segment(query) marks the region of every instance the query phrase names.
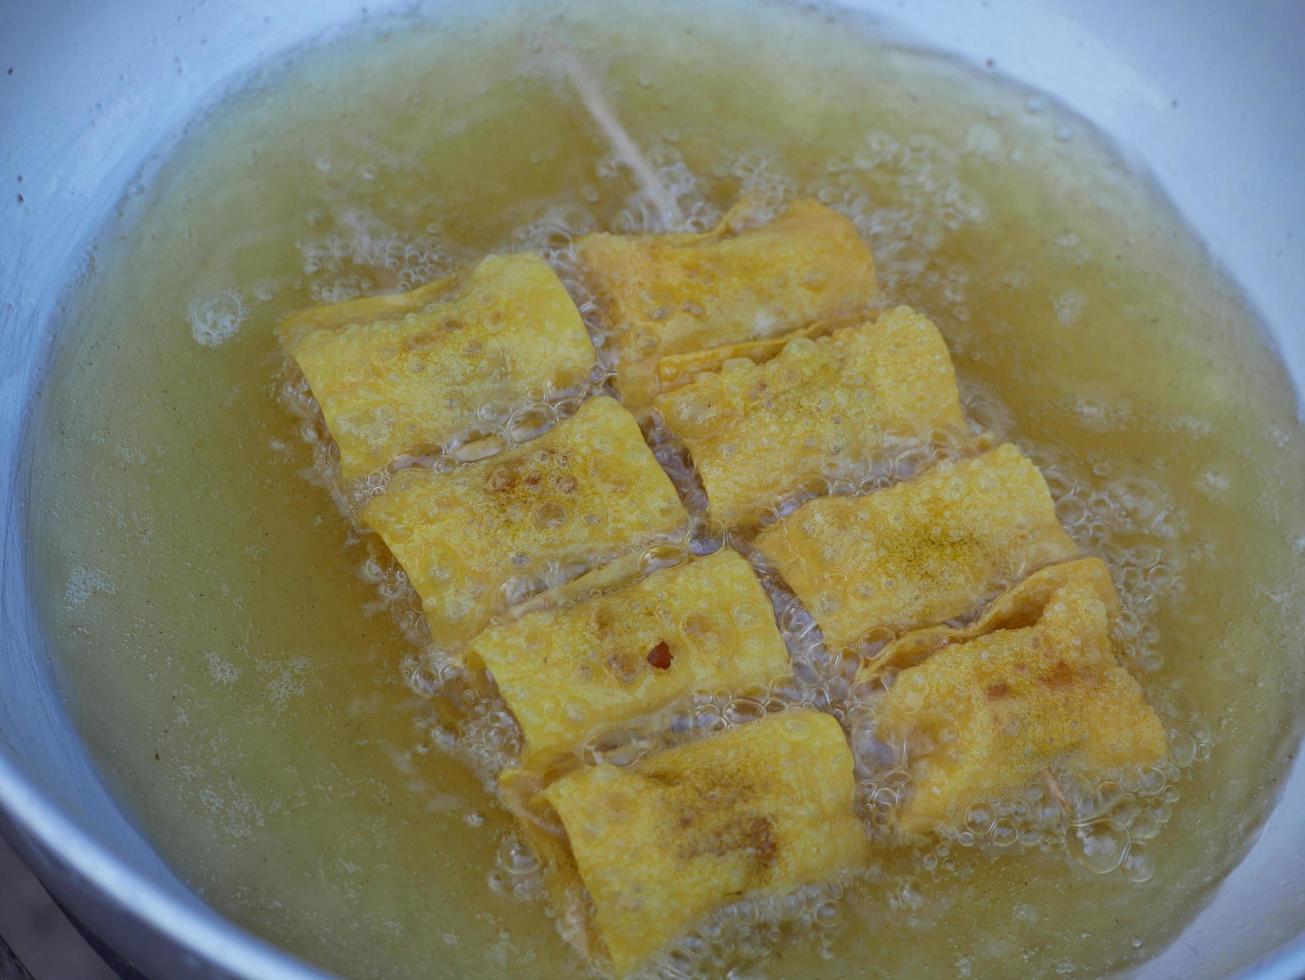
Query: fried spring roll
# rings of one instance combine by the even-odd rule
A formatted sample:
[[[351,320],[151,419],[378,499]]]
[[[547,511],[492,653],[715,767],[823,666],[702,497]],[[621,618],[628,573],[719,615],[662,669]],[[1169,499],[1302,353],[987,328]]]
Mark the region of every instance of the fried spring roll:
[[[940,464],[909,481],[860,497],[835,496],[810,501],[756,537],[755,547],[776,568],[813,615],[831,649],[851,651],[871,633],[899,633],[973,614],[1003,590],[1039,567],[1074,556],[1077,547],[1058,522],[1047,485],[1037,468],[1009,443],[970,459]]]
[[[515,408],[579,388],[595,366],[596,354],[577,309],[553,270],[537,255],[488,256],[469,273],[432,283],[404,294],[369,298],[306,310],[281,325],[280,338],[309,383],[339,451],[342,476],[349,481],[384,467],[401,454],[453,448],[489,432],[488,418],[505,419]]]
[[[915,647],[913,657],[934,649],[920,662],[901,671],[879,705],[875,728],[880,739],[905,749],[911,777],[897,821],[906,835],[962,827],[973,805],[1001,801],[1059,765],[1074,773],[1100,777],[1126,767],[1148,766],[1162,761],[1167,752],[1164,728],[1133,677],[1115,660],[1108,627],[1118,604],[1105,567],[1094,559],[1060,565],[1004,604],[1000,615],[987,623],[991,632],[934,630]]]
[[[729,528],[747,525],[786,494],[816,482],[863,473],[876,453],[963,438],[964,425],[953,368],[943,339],[929,319],[901,306],[872,321],[816,339],[794,338],[778,355],[760,365],[745,359],[728,361],[721,370],[659,396],[654,403],[670,428],[687,446],[704,485],[712,517]]]
[[[536,611],[485,629],[468,648],[468,660],[488,668],[524,733],[523,766],[541,765],[597,734],[651,713],[689,694],[728,691],[738,695],[759,691],[788,672],[788,656],[769,601],[745,558],[726,548],[709,556],[685,562],[573,604]]]
[[[536,439],[498,455],[445,472],[413,467],[395,474],[384,493],[372,500],[363,512],[363,522],[377,532],[403,568],[420,598],[436,643],[448,650],[458,649],[510,603],[504,589],[511,581],[543,575],[552,566],[575,566],[576,573],[654,540],[677,534],[687,526],[688,516],[673,486],[647,446],[633,417],[612,398],[597,397],[583,404],[577,414]]]
[[[661,357],[779,337],[818,321],[867,310],[875,294],[874,262],[869,249],[849,219],[812,200],[798,200],[767,225],[740,229],[747,205],[740,205],[710,233],[624,236],[596,232],[578,242],[580,265],[604,312],[616,361],[618,392],[635,413],[642,413],[660,388],[658,367]]]
[[[809,710],[789,710],[690,744],[659,752],[627,768],[604,764],[575,770],[534,795],[526,805],[528,833],[545,862],[553,887],[570,909],[587,909],[589,953],[606,953],[619,977],[628,974],[716,909],[748,895],[782,893],[863,865],[866,837],[854,809],[853,757],[841,728],[832,716]]]

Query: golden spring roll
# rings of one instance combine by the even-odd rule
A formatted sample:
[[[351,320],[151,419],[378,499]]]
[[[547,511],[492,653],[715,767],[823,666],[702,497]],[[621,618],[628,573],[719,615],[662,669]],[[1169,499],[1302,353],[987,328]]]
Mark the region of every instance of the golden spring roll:
[[[579,388],[593,370],[597,357],[576,307],[548,263],[532,253],[486,257],[470,273],[433,283],[402,295],[370,298],[306,310],[285,322],[280,330],[282,341],[309,383],[340,453],[341,473],[348,481],[385,466],[400,454],[451,448],[490,431],[481,411],[502,418],[527,403]]]
[[[577,245],[582,271],[593,289],[607,321],[617,372],[616,386],[625,403],[640,414],[659,389],[658,362],[664,356],[777,337],[820,320],[866,311],[876,291],[873,257],[850,220],[813,200],[799,200],[765,226],[739,230],[743,204],[710,233],[624,236],[601,233],[584,236]]]
[[[575,770],[533,797],[526,827],[565,906],[589,909],[590,949],[608,956],[618,977],[631,973],[714,910],[750,894],[777,894],[863,865],[867,840],[854,808],[853,758],[842,730],[834,717],[810,710],[789,710],[686,745],[659,752],[627,768],[604,764]]]
[[[1134,678],[1118,663],[1112,649],[1108,626],[1117,602],[1105,568],[1099,562],[1081,561],[1062,566],[1056,576],[1047,576],[1030,593],[1046,602],[1040,610],[1028,605],[1007,626],[969,639],[969,631],[957,630],[948,644],[946,634],[934,630],[925,647],[941,643],[925,660],[901,671],[879,705],[875,727],[878,738],[905,750],[911,777],[897,822],[907,835],[961,827],[973,805],[1009,798],[1057,765],[1076,773],[1099,776],[1125,768],[1160,763],[1166,755],[1165,731]]]
[[[734,694],[755,693],[789,672],[787,653],[769,601],[746,560],[735,551],[727,549],[674,566],[577,603],[539,611],[487,628],[470,644],[467,661],[487,667],[525,735],[522,765],[536,766],[583,743],[588,737],[651,713],[691,693],[727,690]]]
[[[945,342],[929,318],[900,306],[871,321],[814,340],[801,338],[790,341],[778,355],[759,365],[745,359],[728,361],[721,370],[659,396],[654,404],[672,431],[686,444],[706,490],[711,516],[728,528],[748,524],[785,494],[824,478],[859,474],[876,452],[962,438],[964,425],[954,373]]]
[[[755,547],[772,564],[812,614],[831,650],[852,650],[872,631],[904,632],[974,613],[1001,591],[1043,565],[1073,557],[1077,547],[1058,522],[1047,485],[1037,468],[1009,443],[968,460],[940,463],[916,478],[861,497],[825,497],[810,501],[756,537]]]
[[[672,484],[645,443],[633,417],[612,398],[600,397],[587,401],[575,415],[538,438],[498,455],[445,473],[416,467],[395,474],[385,492],[371,501],[363,512],[363,522],[377,532],[402,566],[420,598],[436,644],[453,651],[477,634],[506,603],[504,588],[514,579],[542,575],[549,564],[576,565],[578,571],[659,538],[676,534],[687,526],[688,516]]]

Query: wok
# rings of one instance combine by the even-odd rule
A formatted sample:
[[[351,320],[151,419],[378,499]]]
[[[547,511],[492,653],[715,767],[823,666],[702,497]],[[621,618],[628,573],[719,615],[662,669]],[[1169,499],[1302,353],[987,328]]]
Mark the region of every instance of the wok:
[[[24,855],[52,894],[102,942],[149,976],[311,977],[318,972],[220,918],[173,873],[109,795],[65,711],[29,590],[26,531],[28,458],[24,421],[45,367],[61,298],[82,269],[89,247],[129,183],[198,110],[218,99],[254,67],[392,10],[438,17],[438,5],[415,13],[410,1],[272,0],[258,4],[194,4],[184,0],[47,0],[0,6],[0,224],[0,731],[0,829]],[[903,38],[981,63],[990,58],[1008,76],[1054,94],[1102,128],[1138,165],[1147,168],[1259,311],[1299,391],[1305,379],[1305,191],[1299,164],[1305,152],[1305,4],[1287,0],[1232,5],[1214,0],[1105,0],[1089,5],[1060,0],[917,0],[909,4],[870,0],[860,4]],[[1305,976],[1305,769],[1298,761],[1257,841],[1202,912],[1163,953],[1137,971],[1141,977]]]

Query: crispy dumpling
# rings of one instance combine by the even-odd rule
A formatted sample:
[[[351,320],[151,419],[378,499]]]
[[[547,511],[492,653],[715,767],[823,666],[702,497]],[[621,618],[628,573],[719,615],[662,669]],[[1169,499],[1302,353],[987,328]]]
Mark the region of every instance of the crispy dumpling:
[[[1117,661],[1110,641],[1109,622],[1117,601],[1104,566],[1094,560],[1073,562],[1048,575],[1004,610],[1015,615],[1005,626],[992,621],[993,631],[973,636],[974,630],[934,631],[915,655],[936,644],[935,651],[900,672],[880,703],[876,720],[876,737],[904,750],[911,777],[897,820],[902,832],[909,835],[962,826],[973,805],[1005,799],[1057,765],[1071,772],[1093,776],[1161,762],[1167,753],[1164,729],[1135,680]]]
[[[1012,445],[1005,444],[971,459],[941,463],[913,479],[861,497],[826,497],[810,501],[756,537],[755,548],[772,564],[812,614],[831,650],[851,650],[873,633],[897,634],[974,613],[1000,592],[1042,565],[1072,557],[1077,547],[1058,522],[1047,485],[1038,469]]]
[[[606,317],[617,370],[616,387],[623,400],[635,413],[643,413],[659,389],[658,364],[665,356],[778,337],[818,321],[867,310],[875,292],[874,262],[869,249],[849,219],[812,200],[798,200],[767,225],[740,230],[746,205],[738,207],[710,233],[626,236],[598,233],[583,237],[577,245],[581,267]]]
[[[522,764],[531,766],[573,749],[592,735],[653,712],[690,693],[728,690],[735,694],[754,693],[788,672],[788,658],[770,603],[745,558],[725,548],[709,556],[685,562],[576,603],[537,611],[485,629],[468,648],[468,661],[486,666],[525,734]]]
[[[369,502],[362,521],[378,533],[403,568],[421,599],[436,644],[454,650],[478,633],[508,601],[505,591],[512,581],[542,575],[549,565],[574,566],[577,572],[640,545],[683,531],[689,518],[671,482],[647,446],[633,417],[613,399],[599,396],[583,404],[577,414],[536,439],[490,458],[445,472],[413,467],[395,474],[385,492]]]
[[[712,517],[729,528],[746,524],[785,494],[822,479],[859,474],[877,452],[960,438],[965,429],[953,368],[943,339],[929,318],[901,306],[873,320],[817,339],[797,338],[762,365],[746,359],[728,361],[721,370],[659,396],[654,403],[670,429],[686,444],[705,487]]]
[[[502,419],[529,402],[579,388],[595,367],[596,355],[577,308],[549,265],[533,253],[486,257],[469,273],[433,283],[401,295],[369,298],[306,310],[282,324],[281,339],[308,381],[339,450],[342,476],[349,481],[385,466],[401,454],[451,448],[488,432],[487,415]]]
[[[803,884],[821,881],[864,864],[866,839],[854,807],[855,788],[852,756],[842,729],[832,716],[809,710],[790,710],[678,747],[656,753],[626,768],[605,764],[575,770],[535,795],[524,807],[526,831],[543,859],[561,905],[589,910],[591,952],[605,951],[619,977],[630,973],[712,911],[748,894],[783,893]],[[504,784],[509,795],[519,781],[509,772]]]

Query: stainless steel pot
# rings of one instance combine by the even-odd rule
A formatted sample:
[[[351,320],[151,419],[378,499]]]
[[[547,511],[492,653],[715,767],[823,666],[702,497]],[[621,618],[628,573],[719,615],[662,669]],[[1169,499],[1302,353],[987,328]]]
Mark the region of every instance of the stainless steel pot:
[[[76,278],[90,244],[129,181],[199,108],[217,98],[252,67],[388,8],[413,10],[408,0],[271,1],[256,5],[192,4],[183,0],[47,0],[0,6],[0,188],[0,351],[0,584],[0,827],[32,864],[50,891],[94,932],[149,976],[308,977],[316,972],[229,924],[207,907],[168,869],[107,793],[65,713],[28,592],[25,564],[26,454],[23,419],[42,375],[61,292]],[[1305,385],[1305,125],[1305,4],[1293,0],[1228,5],[1217,0],[1105,0],[1091,5],[1062,0],[867,0],[862,4],[908,38],[979,61],[991,58],[1005,73],[1060,97],[1116,138],[1161,184],[1262,313],[1298,387]],[[1214,977],[1240,972],[1272,979],[1305,974],[1305,770],[1297,764],[1260,839],[1201,914],[1166,951],[1138,972],[1145,977]]]

